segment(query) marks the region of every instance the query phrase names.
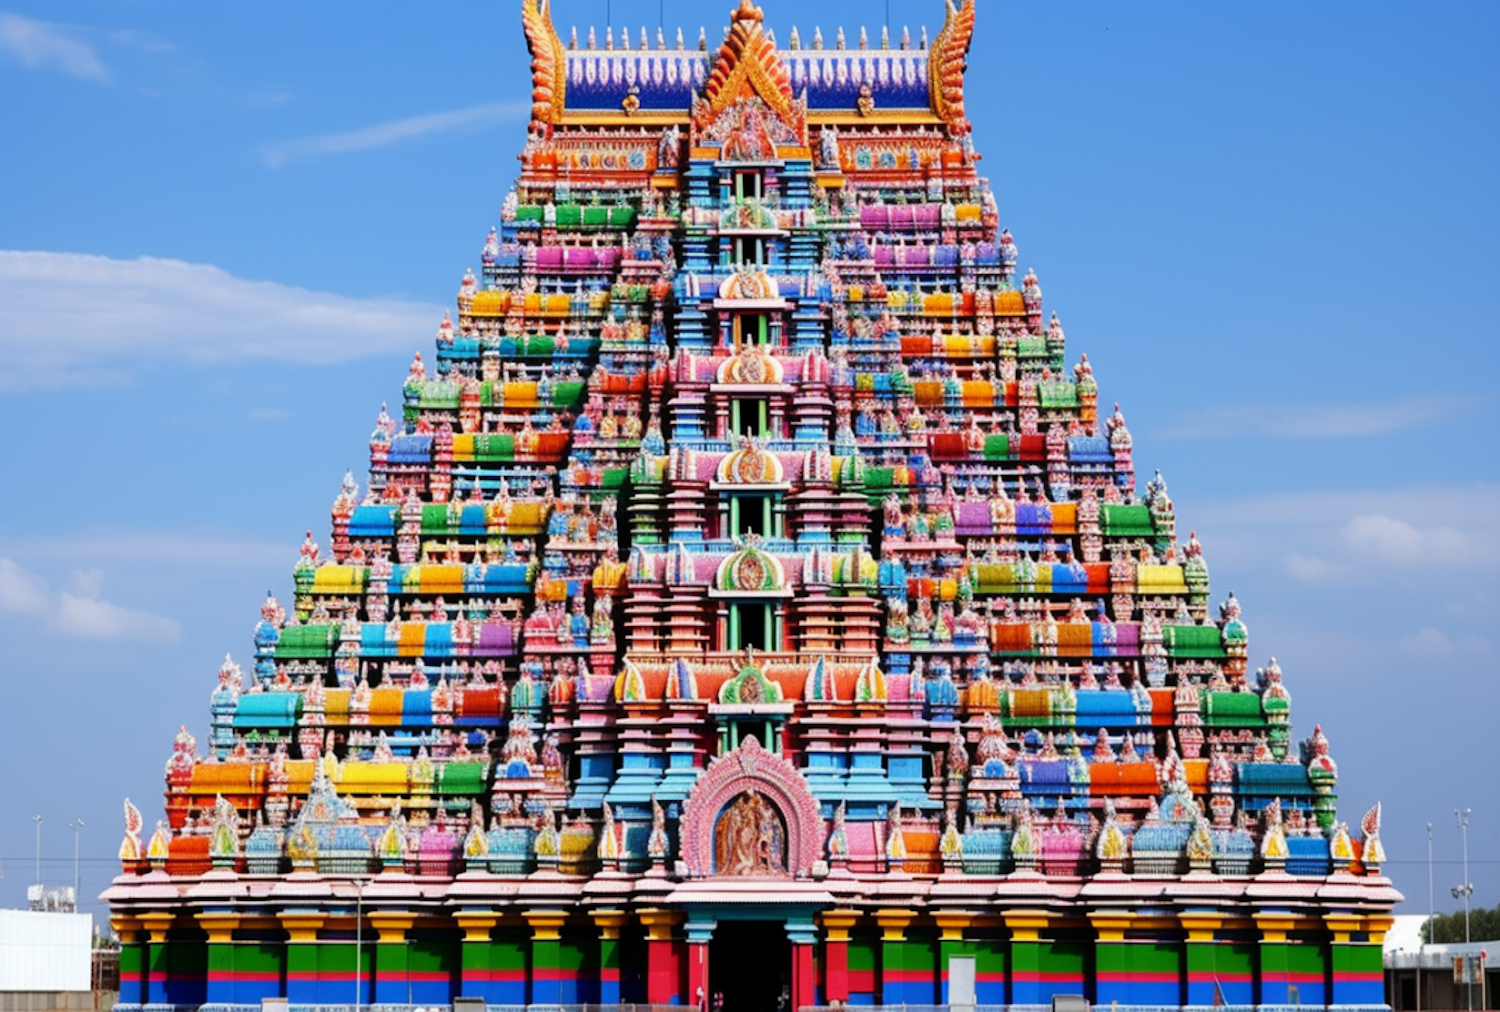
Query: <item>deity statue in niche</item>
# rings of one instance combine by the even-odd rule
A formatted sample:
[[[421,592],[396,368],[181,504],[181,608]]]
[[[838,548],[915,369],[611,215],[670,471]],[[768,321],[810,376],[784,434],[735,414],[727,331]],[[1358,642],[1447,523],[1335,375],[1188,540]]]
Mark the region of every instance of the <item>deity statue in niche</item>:
[[[715,870],[718,875],[737,876],[786,874],[786,829],[777,809],[754,789],[738,796],[722,810],[715,827]]]

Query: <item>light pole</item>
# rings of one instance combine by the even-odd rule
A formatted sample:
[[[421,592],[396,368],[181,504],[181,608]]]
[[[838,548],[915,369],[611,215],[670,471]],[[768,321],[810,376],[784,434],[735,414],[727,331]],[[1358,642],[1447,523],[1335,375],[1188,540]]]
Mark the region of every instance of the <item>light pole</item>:
[[[1423,974],[1425,967],[1425,947],[1431,940],[1434,912],[1433,865],[1433,852],[1432,841],[1433,823],[1429,821],[1426,825],[1427,839],[1427,859],[1429,875],[1429,916],[1424,926],[1425,930],[1419,942],[1419,960],[1416,981],[1416,998],[1417,1012],[1421,1012]]]
[[[33,820],[36,825],[35,871],[35,885],[42,885],[40,870],[41,827],[43,822],[43,817],[39,814],[33,816]]]
[[[1469,879],[1467,864],[1467,829],[1471,808],[1454,809],[1458,827],[1462,835],[1463,869],[1463,883],[1451,890],[1455,899],[1462,896],[1464,904],[1465,922],[1465,941],[1466,947],[1470,942],[1470,897],[1474,888]],[[1472,982],[1468,981],[1469,974],[1465,973],[1467,1006],[1472,1011]],[[1470,958],[1466,952],[1464,957],[1466,961]]]
[[[79,876],[79,848],[80,832],[85,824],[83,819],[79,818],[69,823],[69,827],[74,831],[75,839],[74,870],[74,908],[76,913],[77,907],[80,881]]]

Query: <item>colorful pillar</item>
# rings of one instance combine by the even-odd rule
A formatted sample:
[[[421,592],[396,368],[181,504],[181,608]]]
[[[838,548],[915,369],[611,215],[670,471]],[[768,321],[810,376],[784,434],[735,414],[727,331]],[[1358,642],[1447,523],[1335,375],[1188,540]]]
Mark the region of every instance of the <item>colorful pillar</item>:
[[[816,937],[814,924],[809,920],[787,922],[786,929],[791,946],[791,1005],[793,1010],[806,1006],[820,1004],[817,999],[817,977],[814,957]]]
[[[620,935],[628,914],[621,910],[609,909],[591,911],[591,916],[600,933],[599,968],[599,1003],[605,1005],[620,1003],[620,976],[619,953]]]
[[[1048,911],[1032,909],[1019,909],[1004,911],[1003,918],[1011,934],[1011,1003],[1017,1005],[1041,1005],[1050,1001],[1051,990],[1044,971],[1040,932],[1045,929],[1052,915]]]
[[[674,929],[684,918],[683,912],[656,908],[639,910],[638,915],[647,933],[648,964],[647,971],[647,1001],[651,1004],[688,1004],[690,996],[683,994],[681,942],[674,936]]]
[[[850,932],[860,916],[859,911],[850,909],[826,910],[818,916],[824,933],[824,1003],[835,1001],[848,1002],[850,992],[848,964],[848,951]]]
[[[1329,1005],[1380,1005],[1384,1003],[1384,984],[1382,951],[1385,934],[1393,922],[1393,918],[1386,916],[1362,916],[1350,914],[1326,914],[1324,919],[1332,936],[1331,956],[1330,961],[1332,990]]]
[[[897,1004],[908,1001],[908,986],[909,976],[905,955],[905,931],[916,915],[914,911],[906,909],[887,908],[876,911],[876,920],[881,930],[880,1001],[886,1005]]]
[[[700,920],[688,920],[685,925],[686,941],[686,990],[683,1002],[698,1007],[701,996],[707,996],[709,984],[708,971],[709,944],[716,926],[716,921]]]
[[[404,1005],[412,1003],[414,997],[407,935],[417,916],[412,912],[379,910],[368,913],[368,921],[376,936],[373,1002],[377,1004]]]
[[[1290,962],[1290,943],[1287,933],[1292,930],[1294,920],[1288,912],[1264,912],[1254,914],[1254,919],[1261,936],[1259,942],[1259,972],[1260,986],[1259,1005],[1288,1005],[1292,1003],[1290,989],[1293,984]]]
[[[169,1004],[168,988],[170,971],[170,956],[168,948],[167,935],[175,915],[165,911],[149,911],[140,915],[139,919],[145,931],[144,971],[145,995],[144,1002],[148,1004]]]
[[[933,919],[939,929],[939,973],[940,987],[939,1002],[946,1005],[949,1001],[949,971],[950,959],[955,956],[971,955],[971,949],[964,939],[964,932],[971,924],[975,916],[972,912],[943,910],[933,913]]]
[[[1185,956],[1186,1004],[1208,1006],[1220,1004],[1253,1004],[1252,981],[1227,980],[1218,972],[1215,933],[1223,924],[1224,917],[1216,911],[1191,910],[1178,913],[1178,920],[1185,937]],[[1230,985],[1240,985],[1233,988],[1233,997]]]
[[[562,985],[564,973],[561,955],[561,931],[567,917],[566,911],[558,909],[527,910],[524,916],[532,931],[532,950],[530,1004],[563,1004]]]
[[[240,915],[232,912],[210,910],[198,913],[197,921],[208,937],[206,991],[206,1002],[212,1005],[222,1005],[235,1004],[238,1000],[236,993],[238,983],[234,959],[233,932],[238,926],[241,919]]]
[[[495,912],[480,910],[460,910],[453,916],[462,931],[459,997],[470,998],[482,998],[489,1004],[506,1004],[496,974],[504,972],[496,967],[491,934],[500,917]]]
[[[1123,911],[1104,911],[1089,913],[1089,919],[1095,931],[1095,979],[1097,1004],[1145,1004],[1135,998],[1135,990],[1132,985],[1132,961],[1125,935],[1133,920],[1133,915]]]
[[[145,966],[145,933],[138,918],[127,915],[115,915],[110,918],[111,926],[120,943],[120,978],[117,1004],[121,1006],[138,1006],[145,1002],[146,989],[144,980]]]
[[[289,1004],[300,1005],[326,1004],[320,996],[321,977],[318,956],[318,931],[325,922],[324,914],[307,911],[286,911],[280,914],[280,922],[288,937],[286,948],[286,994]],[[351,1000],[358,988],[361,999],[365,999],[364,982],[358,979],[350,985],[346,1001]],[[356,952],[355,977],[361,977],[362,962]]]

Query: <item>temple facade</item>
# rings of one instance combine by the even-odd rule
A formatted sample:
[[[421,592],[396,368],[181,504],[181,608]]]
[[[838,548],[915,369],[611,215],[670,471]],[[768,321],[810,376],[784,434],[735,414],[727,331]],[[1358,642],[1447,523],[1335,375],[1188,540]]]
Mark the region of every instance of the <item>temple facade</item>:
[[[122,944],[120,1010],[184,1007],[446,1006],[463,997],[502,1007],[631,1002],[730,1009],[953,1002],[1033,1008],[1065,993],[1120,1007],[1382,1007],[1381,941],[1398,894],[1383,875],[1378,805],[1352,831],[1336,809],[1337,768],[1320,729],[1298,741],[1279,665],[1252,652],[1238,601],[1213,597],[1199,540],[1180,534],[1162,476],[1139,481],[1123,412],[1102,406],[1087,355],[1074,357],[1000,214],[964,113],[974,2],[950,5],[935,37],[777,37],[749,0],[732,12],[721,41],[556,31],[545,2],[522,0],[534,99],[517,178],[428,355],[414,358],[396,406],[378,414],[366,482],[343,479],[324,548],[308,533],[286,605],[267,597],[245,668],[227,657],[212,691],[206,741],[180,731],[167,764],[164,815],[152,831],[128,800],[121,875],[105,894]]]

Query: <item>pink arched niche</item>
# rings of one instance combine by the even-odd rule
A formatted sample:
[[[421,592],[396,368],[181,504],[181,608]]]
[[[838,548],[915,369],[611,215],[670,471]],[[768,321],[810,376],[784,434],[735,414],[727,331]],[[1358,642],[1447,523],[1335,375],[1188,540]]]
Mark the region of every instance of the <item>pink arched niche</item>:
[[[753,790],[775,807],[785,824],[787,869],[792,876],[805,877],[821,854],[823,824],[817,802],[798,770],[781,756],[765,751],[754,736],[747,736],[738,748],[716,759],[699,778],[684,805],[680,825],[681,856],[692,876],[703,877],[714,875],[714,836],[716,823],[722,810],[740,795]]]

